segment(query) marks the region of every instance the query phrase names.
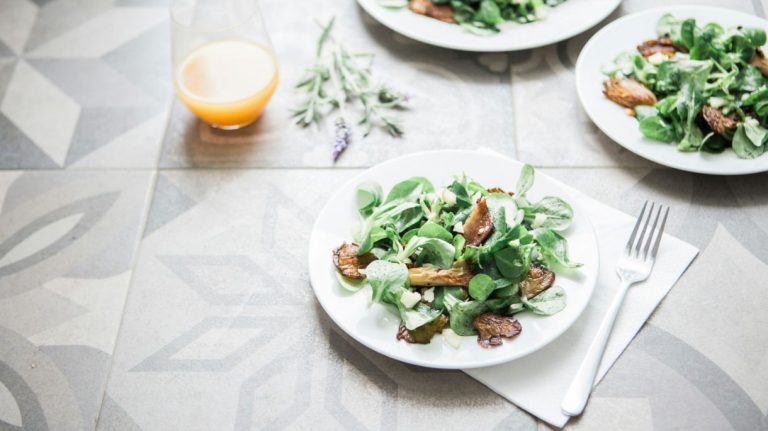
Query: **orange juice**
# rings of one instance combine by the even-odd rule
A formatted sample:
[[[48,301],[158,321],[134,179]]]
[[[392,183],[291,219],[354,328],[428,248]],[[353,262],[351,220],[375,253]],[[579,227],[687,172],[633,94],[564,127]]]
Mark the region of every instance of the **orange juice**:
[[[176,71],[175,82],[178,96],[192,112],[205,122],[223,129],[236,129],[250,124],[259,117],[276,89],[278,78],[278,68],[277,63],[271,51],[257,44],[239,40],[223,40],[204,45],[189,54]]]

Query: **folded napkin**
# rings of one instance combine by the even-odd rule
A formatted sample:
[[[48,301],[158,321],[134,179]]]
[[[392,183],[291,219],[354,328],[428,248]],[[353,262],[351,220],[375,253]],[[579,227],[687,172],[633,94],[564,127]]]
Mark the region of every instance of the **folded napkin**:
[[[599,244],[600,268],[593,297],[583,314],[571,328],[546,347],[528,356],[508,363],[490,367],[465,370],[466,373],[516,405],[554,426],[563,427],[570,418],[561,412],[560,404],[585,355],[619,285],[619,280],[615,270],[617,261],[633,227],[636,218],[600,203],[584,194],[562,185],[579,204],[579,208],[587,213],[594,226]],[[654,268],[648,280],[630,288],[615,325],[597,376],[599,382],[631,341],[654,310],[698,253],[696,248],[670,235],[663,236]],[[672,208],[670,217],[677,216]]]

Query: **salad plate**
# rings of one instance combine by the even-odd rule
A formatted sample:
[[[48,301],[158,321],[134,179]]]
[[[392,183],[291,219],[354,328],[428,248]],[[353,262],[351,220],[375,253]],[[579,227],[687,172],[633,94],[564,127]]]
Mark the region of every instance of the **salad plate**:
[[[387,27],[407,37],[431,45],[458,50],[478,52],[499,52],[523,50],[548,45],[567,39],[585,31],[599,23],[618,7],[622,0],[567,0],[553,7],[543,7],[546,12],[532,22],[523,24],[509,21],[499,24],[497,34],[480,34],[456,24],[448,23],[412,12],[408,7],[394,8],[383,6],[393,2],[385,0],[358,0],[359,5],[372,17]]]
[[[593,228],[585,213],[560,183],[538,172],[525,198],[531,202],[543,202],[555,195],[569,204],[573,214],[568,227],[558,233],[567,240],[567,258],[582,265],[572,269],[555,269],[557,290],[565,295],[565,306],[551,315],[541,315],[527,309],[513,314],[523,331],[494,348],[482,344],[479,336],[456,337],[452,340],[438,333],[426,344],[415,344],[399,339],[401,320],[394,308],[373,300],[371,283],[366,283],[356,292],[342,286],[337,268],[336,254],[342,244],[348,243],[363,221],[359,212],[359,186],[377,184],[386,192],[409,177],[423,177],[433,184],[437,194],[458,178],[471,178],[484,186],[513,190],[523,170],[531,168],[515,160],[496,154],[477,151],[447,150],[411,154],[384,162],[363,172],[339,188],[320,211],[314,224],[309,244],[309,276],[316,297],[328,315],[348,335],[373,350],[399,361],[432,368],[461,369],[489,366],[510,361],[535,352],[565,333],[577,320],[589,302],[595,286],[599,262],[597,242]],[[535,225],[543,226],[537,216]],[[474,295],[470,282],[469,295]],[[374,277],[372,269],[367,278]]]
[[[719,175],[738,175],[768,171],[768,154],[751,158],[740,157],[733,151],[729,142],[717,152],[705,151],[706,145],[697,150],[689,147],[687,152],[678,150],[679,137],[668,136],[668,143],[648,138],[639,128],[640,110],[629,116],[627,109],[611,100],[603,93],[603,83],[608,79],[607,70],[615,66],[623,53],[629,53],[638,59],[642,58],[636,48],[646,40],[663,37],[657,33],[657,26],[673,18],[678,24],[690,18],[695,19],[696,34],[710,23],[717,23],[723,30],[724,37],[730,35],[729,30],[739,26],[745,29],[768,30],[768,21],[755,16],[726,9],[700,6],[679,6],[654,9],[625,16],[604,27],[590,39],[580,53],[575,70],[577,90],[581,104],[589,117],[606,135],[625,148],[644,158],[666,166],[690,172]],[[705,142],[712,131],[699,115],[691,121],[700,129],[699,142]],[[714,64],[705,85],[713,87],[719,78],[729,79]],[[737,103],[747,97],[740,92],[735,95],[727,95],[715,98],[722,101],[730,97]],[[655,107],[649,106],[651,113],[660,106],[665,95],[660,95]],[[714,96],[699,103],[706,105],[713,103]],[[687,61],[690,53],[684,53],[679,61]],[[732,135],[738,129],[734,128],[727,133]],[[662,58],[658,68],[667,60]],[[646,128],[645,134],[654,133]]]

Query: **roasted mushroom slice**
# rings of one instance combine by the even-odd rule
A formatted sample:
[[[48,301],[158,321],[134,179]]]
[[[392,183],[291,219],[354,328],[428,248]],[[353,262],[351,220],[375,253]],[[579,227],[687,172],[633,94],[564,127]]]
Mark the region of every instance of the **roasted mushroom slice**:
[[[473,327],[479,332],[478,337],[478,344],[484,348],[494,347],[502,344],[502,338],[512,338],[518,335],[521,331],[521,325],[518,320],[513,317],[501,315],[493,313],[487,313],[477,316],[473,321]]]
[[[628,78],[621,79],[615,76],[603,82],[603,93],[611,100],[623,106],[630,108],[634,108],[639,105],[648,105],[652,106],[656,104],[657,100],[653,93],[639,82]]]
[[[758,48],[755,53],[751,61],[752,65],[758,68],[765,77],[768,77],[768,59],[761,48]]]
[[[735,115],[725,116],[716,108],[715,108],[710,105],[704,105],[702,108],[702,116],[710,127],[714,132],[723,135],[728,131],[735,128],[738,124]]]
[[[432,321],[413,330],[409,330],[401,323],[398,330],[397,337],[398,340],[403,340],[409,343],[420,344],[429,344],[434,335],[441,332],[445,328],[449,321],[446,316],[441,314]]]
[[[409,277],[409,282],[411,286],[459,286],[466,287],[473,276],[473,274],[468,265],[463,261],[456,261],[450,269],[443,269],[436,267],[414,267],[408,269]]]
[[[410,0],[408,5],[410,10],[417,14],[423,15],[440,20],[441,21],[449,23],[455,23],[453,16],[453,11],[451,6],[447,4],[435,4],[428,0]]]
[[[479,246],[486,240],[493,230],[493,221],[484,198],[480,198],[464,223],[463,228],[463,233],[467,245]]]
[[[529,269],[527,276],[519,285],[522,296],[528,299],[530,299],[552,286],[555,280],[555,273],[546,269],[540,265],[532,264]]]
[[[376,260],[375,256],[370,253],[366,253],[360,256],[357,253],[359,248],[357,244],[345,242],[333,251],[333,260],[334,264],[341,274],[352,279],[362,279],[366,277],[359,271],[363,269],[374,260]]]
[[[507,194],[511,196],[515,196],[513,192],[508,192],[503,189],[499,187],[494,187],[487,189],[488,194],[489,193],[500,193]]]
[[[643,57],[649,57],[657,53],[661,53],[668,57],[673,57],[677,50],[673,45],[671,39],[667,37],[663,37],[658,39],[650,39],[637,46],[637,49]]]

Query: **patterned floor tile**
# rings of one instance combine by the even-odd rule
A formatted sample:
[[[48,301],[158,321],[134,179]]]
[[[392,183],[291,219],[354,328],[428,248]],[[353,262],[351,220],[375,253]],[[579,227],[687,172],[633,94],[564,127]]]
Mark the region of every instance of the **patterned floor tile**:
[[[491,147],[506,154],[513,154],[512,117],[508,79],[507,74],[490,72],[486,66],[478,63],[476,55],[429,47],[398,36],[373,21],[353,3],[304,2],[265,2],[263,9],[269,23],[279,18],[280,26],[270,24],[271,37],[281,64],[281,82],[265,114],[256,124],[237,133],[221,133],[197,121],[180,102],[175,102],[162,154],[161,167],[223,166],[272,167],[331,166],[331,150],[333,143],[332,120],[320,129],[301,129],[294,125],[289,111],[302,97],[291,89],[302,72],[312,61],[319,27],[312,26],[306,32],[296,33],[293,29],[304,26],[312,20],[328,20],[326,10],[334,9],[338,22],[344,22],[337,29],[338,37],[344,38],[349,48],[375,53],[374,71],[379,77],[412,96],[412,110],[403,114],[405,137],[396,140],[376,130],[365,140],[355,134],[354,142],[339,161],[340,166],[368,166],[400,154],[431,149]],[[295,14],[296,7],[314,12],[310,18]]]
[[[343,428],[395,429],[421,424],[425,427],[464,427],[472,425],[488,428],[535,430],[534,420],[462,373],[437,371],[407,366],[378,355],[341,335],[317,304],[309,286],[305,257],[307,240],[316,209],[338,185],[358,172],[354,171],[274,170],[262,171],[164,171],[148,221],[155,228],[143,240],[107,391],[109,404],[99,428],[107,430],[114,421],[130,423],[146,430],[174,427],[186,429],[330,429]],[[178,211],[171,211],[169,202],[177,202]],[[160,405],[156,397],[169,401]]]
[[[0,173],[0,255],[0,347],[0,429],[89,430],[93,428],[101,403],[108,371],[129,284],[133,261],[150,189],[151,172],[105,172],[7,171]]]
[[[170,101],[169,46],[167,9],[161,5],[133,6],[122,7],[103,0],[84,0],[76,2],[61,0],[33,3],[27,0],[10,0],[3,4],[0,16],[0,86],[0,130],[4,146],[0,159],[0,169],[52,168],[57,167],[86,168],[155,168],[167,116],[167,108]]]

